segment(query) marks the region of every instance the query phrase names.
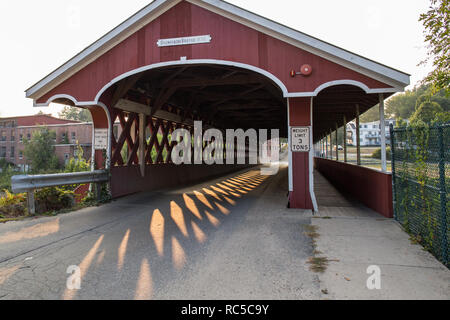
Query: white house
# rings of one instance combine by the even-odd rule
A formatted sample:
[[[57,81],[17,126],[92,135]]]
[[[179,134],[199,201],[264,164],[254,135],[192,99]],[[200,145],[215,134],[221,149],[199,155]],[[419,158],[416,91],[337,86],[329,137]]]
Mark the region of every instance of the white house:
[[[360,146],[381,146],[381,136],[380,121],[373,121],[375,122],[360,123]],[[356,146],[356,126],[355,122],[351,122],[347,124],[347,136],[348,144]],[[391,119],[385,120],[386,132],[386,143],[390,144],[389,124],[393,124],[395,126],[397,120]]]

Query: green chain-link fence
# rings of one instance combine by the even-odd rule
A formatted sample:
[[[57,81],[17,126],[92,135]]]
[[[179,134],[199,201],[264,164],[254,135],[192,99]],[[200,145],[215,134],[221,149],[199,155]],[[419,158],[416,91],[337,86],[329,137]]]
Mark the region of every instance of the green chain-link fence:
[[[450,166],[449,162],[450,148],[450,124],[440,125],[441,126],[424,127],[390,128],[392,149],[393,192],[394,206],[394,216],[414,238],[449,268],[449,241],[450,237],[449,226],[449,204],[447,200],[450,187]]]

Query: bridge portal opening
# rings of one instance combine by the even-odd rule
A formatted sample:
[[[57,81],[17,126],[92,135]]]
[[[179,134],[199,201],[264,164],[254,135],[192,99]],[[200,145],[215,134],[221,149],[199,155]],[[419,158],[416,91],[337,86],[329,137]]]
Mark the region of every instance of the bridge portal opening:
[[[251,164],[248,158],[250,154],[248,137],[246,141],[246,150],[241,150],[245,155],[245,164],[227,165],[175,165],[171,155],[176,142],[172,135],[176,129],[185,129],[194,135],[194,122],[201,121],[203,131],[212,128],[223,132],[224,142],[227,129],[253,130],[259,135],[259,129],[266,129],[268,133],[266,147],[270,148],[273,143],[278,144],[280,140],[270,136],[272,130],[277,129],[279,138],[287,138],[287,102],[280,87],[268,77],[257,72],[238,67],[215,64],[196,64],[192,65],[180,65],[155,68],[130,74],[117,81],[105,90],[99,98],[108,106],[112,128],[111,147],[109,163],[113,173],[112,190],[113,196],[119,196],[143,190],[147,190],[178,185],[240,169]],[[225,158],[229,146],[225,145],[223,150]],[[236,157],[239,152],[236,144],[234,145]],[[208,144],[202,144],[202,151]],[[259,142],[266,137],[258,137]]]

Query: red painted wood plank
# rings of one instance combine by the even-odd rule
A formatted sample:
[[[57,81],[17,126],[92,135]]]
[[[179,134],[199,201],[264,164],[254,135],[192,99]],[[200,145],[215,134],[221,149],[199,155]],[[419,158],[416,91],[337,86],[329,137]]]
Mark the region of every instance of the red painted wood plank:
[[[190,59],[213,59],[239,62],[262,68],[270,72],[282,81],[290,92],[312,92],[320,85],[328,81],[348,79],[359,81],[371,88],[383,88],[387,85],[293,46],[282,41],[271,37],[231,20],[186,2],[182,2],[158,18],[65,81],[38,100],[38,102],[45,102],[55,94],[68,94],[74,97],[79,101],[92,101],[103,87],[112,80],[122,74],[146,65],[167,61],[178,61],[182,55]],[[157,48],[157,39],[210,34],[212,38],[211,43],[185,46]],[[289,74],[291,69],[299,70],[301,65],[308,63],[314,68],[311,76],[290,78]]]
[[[315,158],[314,160],[316,169],[322,173],[326,178],[343,192],[350,194],[363,204],[388,218],[393,218],[392,185],[392,175],[388,174],[372,169],[327,159]]]

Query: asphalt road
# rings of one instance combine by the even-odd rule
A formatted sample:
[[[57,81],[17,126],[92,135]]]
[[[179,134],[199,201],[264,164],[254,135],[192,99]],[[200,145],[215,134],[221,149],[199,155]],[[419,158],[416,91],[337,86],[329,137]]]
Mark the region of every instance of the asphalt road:
[[[0,225],[0,299],[313,299],[320,298],[318,277],[308,270],[307,260],[312,254],[311,240],[305,236],[303,226],[311,224],[311,218],[297,210],[286,210],[287,172],[285,164],[277,176],[261,176],[259,169],[250,169],[190,187],[156,193],[143,193],[124,198],[99,207],[89,208],[59,216],[9,223]],[[73,265],[80,267],[81,290],[67,290],[68,268]]]

